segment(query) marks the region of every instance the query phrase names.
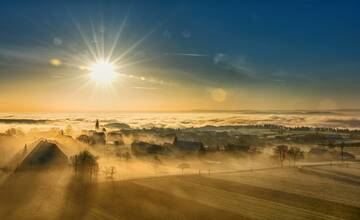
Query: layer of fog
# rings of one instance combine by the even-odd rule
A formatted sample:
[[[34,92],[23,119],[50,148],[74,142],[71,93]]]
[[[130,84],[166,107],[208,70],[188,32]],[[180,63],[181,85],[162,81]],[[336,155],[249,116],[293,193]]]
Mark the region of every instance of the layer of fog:
[[[88,150],[98,158],[99,169],[98,176],[99,181],[104,181],[108,176],[108,172],[111,168],[115,171],[113,177],[116,180],[121,180],[146,177],[154,176],[173,175],[178,175],[184,172],[184,174],[207,174],[216,172],[229,171],[244,170],[268,167],[273,165],[269,158],[269,152],[253,157],[240,157],[220,152],[215,152],[205,157],[199,157],[199,153],[195,152],[191,155],[181,156],[171,154],[167,155],[153,155],[138,157],[131,154],[131,143],[134,141],[144,141],[159,144],[164,144],[165,140],[149,135],[135,136],[129,135],[124,135],[124,146],[105,145],[100,145],[90,146],[75,139],[82,131],[74,129],[70,130],[72,136],[60,134],[58,129],[54,128],[49,130],[43,131],[31,129],[20,134],[12,136],[8,136],[4,135],[0,136],[0,167],[13,170],[21,163],[19,156],[24,152],[25,146],[28,153],[42,140],[47,140],[57,144],[59,147],[69,158],[74,155],[84,150]],[[127,159],[122,156],[126,152],[130,152],[131,158]],[[189,166],[183,170],[178,166],[185,163]],[[69,170],[71,168],[69,163]]]
[[[35,124],[37,129],[41,129],[58,128],[62,129],[69,125],[78,130],[93,128],[94,120],[99,119],[103,124],[110,123],[124,123],[134,128],[149,128],[153,127],[172,128],[179,128],[200,127],[208,125],[217,126],[237,125],[260,124],[272,124],[288,126],[292,127],[297,126],[324,127],[356,129],[360,129],[359,111],[336,111],[331,112],[246,112],[196,113],[48,113],[0,113],[0,133],[12,127],[17,127],[26,130],[34,129]]]

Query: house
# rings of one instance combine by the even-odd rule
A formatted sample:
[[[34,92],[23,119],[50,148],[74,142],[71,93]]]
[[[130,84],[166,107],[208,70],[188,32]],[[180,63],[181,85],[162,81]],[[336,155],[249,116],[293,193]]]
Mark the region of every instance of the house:
[[[131,143],[131,148],[132,154],[136,155],[137,156],[156,155],[157,154],[165,154],[168,152],[167,148],[160,145],[154,144],[149,143],[141,141],[137,142],[138,141]]]
[[[126,130],[132,129],[131,128],[128,124],[122,123],[109,123],[104,126],[105,127],[111,129]]]
[[[59,147],[58,145],[52,142],[50,142],[46,140],[41,140],[34,148],[23,160],[18,166],[15,170],[26,170],[36,168],[45,168],[52,167],[67,166],[68,164],[68,158]]]
[[[179,138],[175,137],[173,144],[175,148],[176,149],[183,152],[189,152],[187,153],[194,152],[198,152],[205,149],[204,144],[203,146],[202,142],[190,141],[183,140],[179,140],[177,139]]]
[[[91,145],[105,145],[106,143],[106,133],[104,132],[99,132],[91,130],[88,135],[84,134],[77,137],[77,141],[78,140],[84,143]]]
[[[355,160],[356,158],[354,155],[348,152],[343,152],[343,156],[341,153],[342,152],[333,149],[331,150],[327,150],[329,149],[318,147],[314,147],[316,148],[311,148],[309,152],[308,153],[308,157],[309,159],[318,160],[341,160],[342,158],[345,160]]]
[[[117,132],[108,132],[107,135],[107,143],[108,143],[116,145],[124,145],[123,137],[121,133]]]
[[[106,143],[106,133],[102,131],[100,132],[94,131],[90,131],[90,136],[93,140],[94,144],[98,144],[105,145]]]
[[[240,152],[244,152],[244,153],[249,151],[250,149],[250,145],[246,144],[236,144],[230,143],[224,146],[225,150],[225,151]]]
[[[89,145],[93,144],[92,141],[92,139],[87,135],[84,134],[77,137],[78,142],[79,141],[87,144],[91,144]]]
[[[312,147],[308,153],[310,156],[322,156],[328,153],[328,150],[324,148],[316,147],[313,148]]]

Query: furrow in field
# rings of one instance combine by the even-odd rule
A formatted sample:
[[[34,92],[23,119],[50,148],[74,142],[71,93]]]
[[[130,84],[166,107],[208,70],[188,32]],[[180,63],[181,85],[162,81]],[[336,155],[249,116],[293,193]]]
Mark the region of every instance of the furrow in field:
[[[268,189],[277,190],[315,198],[317,198],[345,204],[360,207],[360,191],[359,187],[341,182],[315,175],[307,174],[294,169],[282,169],[284,170],[268,171],[262,171],[233,174],[217,174],[209,176],[212,178],[221,179],[260,187]]]
[[[352,179],[359,182],[360,184],[360,170],[351,167],[341,166],[321,166],[317,167],[313,167],[310,169],[322,171],[326,172],[330,174],[337,175],[347,178]]]
[[[360,215],[360,208],[340,203],[325,200],[287,192],[259,187],[251,185],[211,178],[206,178],[198,176],[194,176],[192,177],[186,177],[187,180],[196,183],[206,186],[218,187],[225,191],[240,193],[246,195],[279,203],[312,211],[347,219],[357,219]]]
[[[211,206],[238,213],[252,219],[320,219],[342,219],[336,217],[313,211],[290,206],[283,204],[235,192],[222,190],[222,186],[208,186],[200,183],[189,181],[190,178],[171,178],[167,179],[164,179],[140,181],[136,181],[136,183],[144,186],[181,197],[189,199]]]

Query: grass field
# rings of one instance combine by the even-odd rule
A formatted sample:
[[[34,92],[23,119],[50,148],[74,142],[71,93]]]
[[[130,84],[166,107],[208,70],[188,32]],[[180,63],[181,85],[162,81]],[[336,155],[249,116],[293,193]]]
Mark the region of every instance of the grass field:
[[[248,172],[239,172],[204,175],[169,176],[112,182],[104,182],[92,185],[82,184],[76,181],[68,170],[59,170],[55,172],[23,173],[13,175],[0,187],[0,219],[52,219],[56,220],[69,219],[210,219],[335,219],[360,219],[360,190],[358,165],[352,165],[348,167],[332,166],[321,166],[305,167],[300,170],[287,168]]]

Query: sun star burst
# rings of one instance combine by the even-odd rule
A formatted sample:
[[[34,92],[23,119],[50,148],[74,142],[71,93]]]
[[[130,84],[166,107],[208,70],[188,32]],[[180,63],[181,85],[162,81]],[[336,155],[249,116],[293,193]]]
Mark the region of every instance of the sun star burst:
[[[116,77],[116,73],[114,69],[114,67],[111,63],[106,61],[107,60],[101,60],[91,65],[89,69],[90,69],[90,76],[91,80],[98,84],[103,85],[108,85],[112,83],[115,79]]]

